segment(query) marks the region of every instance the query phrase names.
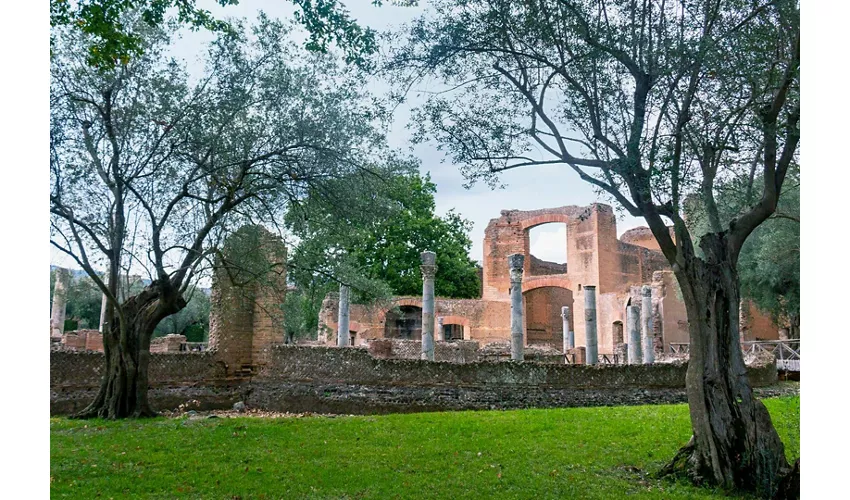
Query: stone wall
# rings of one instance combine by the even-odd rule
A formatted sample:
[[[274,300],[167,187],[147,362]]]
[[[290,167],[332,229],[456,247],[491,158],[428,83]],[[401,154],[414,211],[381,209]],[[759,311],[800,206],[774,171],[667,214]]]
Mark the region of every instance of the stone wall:
[[[214,352],[157,353],[151,354],[149,369],[149,395],[152,405],[159,409],[171,409],[196,398],[204,409],[226,408],[242,398],[242,391],[247,390],[246,379],[227,379],[223,365]],[[103,352],[50,351],[50,364],[51,414],[70,414],[82,409],[93,400],[100,385],[105,362]]]
[[[684,401],[685,363],[645,365],[606,365],[588,366],[536,363],[479,362],[467,363],[421,361],[417,359],[375,359],[366,349],[278,345],[271,347],[267,363],[252,377],[230,377],[217,351],[151,354],[149,398],[156,409],[174,409],[190,400],[197,400],[201,409],[227,408],[240,399],[255,407],[273,410],[358,413],[468,409],[539,407],[672,402]],[[52,351],[51,356],[51,414],[68,414],[80,410],[94,398],[100,383],[104,362],[103,353]],[[774,362],[761,360],[760,365],[747,367],[751,382],[756,387],[775,383],[777,376]],[[458,352],[462,352],[475,343],[458,343]]]
[[[478,409],[666,403],[687,401],[684,387],[687,364],[679,364],[583,366],[528,363],[504,363],[484,362],[463,364],[426,362],[419,360],[374,359],[363,349],[320,347],[276,346],[270,363],[252,380],[248,405],[274,410],[349,413],[375,413]],[[752,384],[758,387],[776,382],[775,363],[747,368]]]
[[[84,329],[82,330],[77,330],[64,333],[61,337],[61,345],[63,350],[80,351],[96,351],[103,352],[103,340],[102,335],[98,330],[90,329]]]
[[[421,341],[396,339],[371,339],[366,342],[366,350],[372,358],[383,359],[421,359],[422,346]],[[434,359],[439,362],[466,363],[477,361],[479,345],[478,341],[452,341],[448,342],[436,341]]]

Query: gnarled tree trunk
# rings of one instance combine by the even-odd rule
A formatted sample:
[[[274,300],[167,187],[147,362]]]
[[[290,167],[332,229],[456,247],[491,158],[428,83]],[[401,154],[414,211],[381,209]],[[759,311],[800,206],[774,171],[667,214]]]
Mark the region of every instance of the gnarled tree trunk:
[[[120,304],[120,312],[109,307],[103,338],[106,366],[100,388],[94,401],[74,417],[79,418],[92,418],[96,417],[113,419],[131,417],[147,417],[157,415],[148,402],[148,370],[150,355],[150,341],[154,330],[160,321],[169,315],[178,312],[187,305],[178,291],[168,283],[154,282],[139,293]]]
[[[770,497],[776,493],[780,482],[790,469],[785,457],[784,448],[765,406],[754,397],[747,375],[740,343],[739,322],[739,282],[737,274],[737,255],[730,251],[725,232],[706,235],[700,242],[705,259],[695,257],[692,251],[679,260],[685,266],[675,266],[674,270],[681,288],[688,315],[691,348],[687,374],[687,391],[693,434],[689,443],[679,451],[664,472],[685,472],[695,481],[754,491],[761,496]],[[680,246],[680,251],[688,252],[690,246]]]

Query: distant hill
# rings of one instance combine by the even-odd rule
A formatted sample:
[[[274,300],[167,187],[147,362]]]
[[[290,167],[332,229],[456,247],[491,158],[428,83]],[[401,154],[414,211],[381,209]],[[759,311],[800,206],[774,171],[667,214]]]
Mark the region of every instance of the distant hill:
[[[77,280],[83,278],[88,278],[88,273],[82,270],[76,269],[65,268],[70,272],[74,280]],[[211,293],[211,288],[199,288],[209,297]],[[148,285],[152,280],[146,279],[142,279],[142,284]],[[50,271],[52,272],[61,266],[50,265]]]

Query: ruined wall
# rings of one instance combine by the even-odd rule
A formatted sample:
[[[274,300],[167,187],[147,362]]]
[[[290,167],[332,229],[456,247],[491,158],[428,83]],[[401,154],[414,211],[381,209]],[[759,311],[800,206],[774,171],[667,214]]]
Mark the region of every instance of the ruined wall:
[[[366,342],[366,349],[369,355],[377,359],[420,359],[422,351],[422,341],[393,339],[373,339]],[[450,342],[436,341],[435,346],[434,360],[438,362],[465,363],[473,362],[478,360],[479,342],[467,340]]]
[[[686,402],[685,385],[686,364],[584,366],[530,363],[502,363],[484,362],[464,364],[437,363],[418,360],[374,359],[364,349],[285,346],[276,346],[271,362],[252,381],[248,404],[269,409],[292,411],[324,411],[338,413],[374,413],[482,409],[664,403]],[[768,363],[747,368],[753,386],[762,386],[774,383],[777,377],[775,364]]]
[[[449,299],[437,298],[435,302],[435,318],[442,317],[444,325],[458,324],[462,326],[464,340],[474,340],[484,343],[505,339],[510,336],[510,304],[506,302],[471,299]],[[388,311],[392,311],[395,307],[406,306],[422,307],[421,297],[396,297],[390,302],[371,305],[351,304],[349,330],[355,332],[356,345],[360,345],[372,339],[384,338]],[[338,296],[330,293],[324,300],[319,315],[319,327],[318,338],[320,342],[329,345],[336,345],[336,335],[338,316]]]
[[[245,226],[229,237],[224,250],[224,259],[219,259],[213,278],[211,300],[209,344],[211,349],[217,350],[230,375],[250,374],[267,361],[270,346],[285,341],[282,305],[285,299],[286,287],[286,248],[281,240],[260,226]]]
[[[689,336],[687,314],[676,279],[671,271],[659,271],[653,275],[653,303],[657,306],[663,335],[663,353],[670,352],[670,343],[689,343]],[[657,324],[659,318],[654,318]]]
[[[560,306],[569,306],[576,345],[586,345],[584,319],[584,285],[596,285],[598,324],[598,342],[600,354],[613,354],[615,347],[613,341],[614,323],[624,321],[625,303],[631,286],[651,283],[654,272],[669,268],[664,256],[649,244],[650,232],[640,229],[628,231],[622,240],[617,239],[616,218],[612,208],[603,204],[594,204],[586,207],[569,206],[533,211],[506,210],[501,212],[501,217],[492,220],[485,231],[484,250],[484,300],[507,301],[509,284],[507,257],[513,253],[522,253],[526,256],[523,289],[527,313],[531,301],[531,324],[526,320],[526,342],[540,341],[533,337],[541,332],[538,309],[542,303],[551,304],[563,302]],[[567,225],[566,249],[567,253],[567,265],[560,268],[563,272],[557,273],[556,265],[535,259],[529,252],[529,229],[545,223],[563,223]],[[552,315],[552,322],[542,333],[556,342],[554,331],[560,332],[559,319]],[[564,294],[553,291],[554,287],[570,290],[571,304]],[[500,321],[509,328],[509,317]],[[541,288],[547,291],[529,294]]]
[[[560,349],[563,344],[563,331],[561,313],[561,307],[566,306],[572,310],[575,305],[571,290],[555,287],[542,287],[534,289],[523,294],[524,305],[525,337],[527,345],[539,345],[543,344]],[[570,318],[570,324],[573,325],[573,318]]]
[[[169,334],[162,337],[158,337],[151,340],[150,349],[150,353],[180,352],[180,345],[186,342],[186,338],[184,335],[176,334]]]
[[[84,351],[97,351],[104,352],[102,335],[98,330],[90,329],[83,329],[64,333],[61,337],[60,343],[63,350]]]
[[[746,341],[769,340],[779,340],[779,331],[781,327],[774,322],[767,314],[761,312],[751,300],[744,300],[741,304],[741,338]]]

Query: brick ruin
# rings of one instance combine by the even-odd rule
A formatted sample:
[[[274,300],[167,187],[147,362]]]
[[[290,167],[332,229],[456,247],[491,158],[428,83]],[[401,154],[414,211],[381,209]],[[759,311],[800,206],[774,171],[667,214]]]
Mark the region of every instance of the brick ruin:
[[[569,306],[568,326],[574,333],[575,346],[586,345],[584,287],[595,285],[599,355],[612,355],[622,352],[626,307],[641,304],[640,290],[645,284],[651,288],[652,306],[652,325],[656,353],[667,353],[671,344],[688,342],[687,317],[674,276],[649,229],[644,227],[629,230],[617,239],[616,219],[611,206],[594,204],[586,207],[570,206],[530,211],[504,210],[499,218],[492,219],[485,230],[481,297],[477,299],[436,299],[435,308],[438,341],[475,341],[482,345],[510,342],[510,283],[508,256],[519,253],[524,256],[522,287],[523,305],[523,338],[526,347],[538,346],[561,350],[563,345],[562,306]],[[422,297],[396,297],[388,304],[365,305],[351,304],[349,329],[353,345],[365,345],[377,339],[422,340]],[[530,231],[538,225],[564,223],[568,231],[565,244],[567,263],[546,262],[530,254]],[[778,327],[748,302],[742,306],[742,340],[778,340]],[[338,294],[328,294],[320,311],[318,339],[320,344],[336,345]]]
[[[260,226],[244,226],[229,238],[230,248],[226,247],[214,273],[211,300],[209,348],[215,351],[228,375],[253,374],[267,363],[271,346],[284,343],[283,308],[286,291],[286,248],[282,240]],[[263,257],[258,261],[252,260],[257,256]]]
[[[240,245],[227,246],[214,275],[209,348],[200,352],[187,349],[184,336],[170,335],[152,342],[149,397],[158,410],[175,409],[193,400],[199,409],[228,408],[238,400],[254,407],[275,410],[344,413],[377,413],[446,410],[636,404],[685,401],[685,363],[587,366],[564,364],[564,356],[551,345],[559,346],[561,317],[555,314],[566,302],[581,319],[583,301],[580,286],[595,283],[599,290],[600,353],[611,349],[621,338],[624,304],[638,301],[639,284],[652,283],[655,304],[663,321],[656,325],[664,342],[687,337],[672,306],[674,286],[656,251],[627,241],[636,231],[616,240],[614,217],[609,207],[596,205],[530,212],[508,211],[489,225],[486,232],[483,298],[462,300],[436,299],[434,310],[438,334],[434,352],[435,363],[418,359],[422,350],[422,297],[395,297],[390,304],[351,305],[350,329],[359,348],[284,345],[282,305],[286,293],[285,247],[282,241],[260,227],[242,228],[231,238]],[[528,228],[551,221],[568,223],[568,266],[526,258],[528,277],[522,287],[527,317],[525,359],[533,363],[502,363],[511,356],[498,346],[510,338],[507,256],[519,249],[528,254]],[[68,414],[83,408],[95,396],[104,367],[103,355],[97,348],[98,332],[65,333],[66,348],[51,350],[51,414]],[[334,344],[337,298],[333,294],[326,299],[321,314],[320,343]],[[747,366],[753,386],[769,386],[777,380],[776,365],[772,357]],[[241,261],[232,252],[265,256],[261,268]],[[576,329],[576,345],[581,345],[583,332],[578,321],[570,324]],[[673,324],[686,335],[671,339]]]

